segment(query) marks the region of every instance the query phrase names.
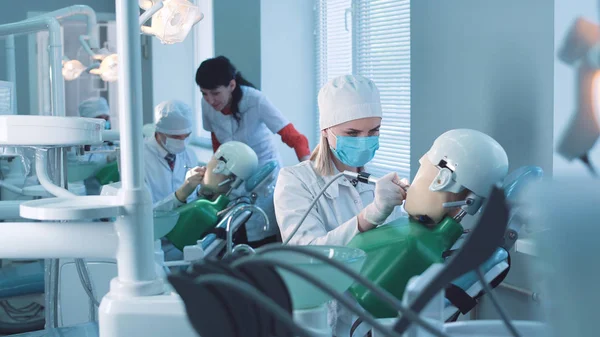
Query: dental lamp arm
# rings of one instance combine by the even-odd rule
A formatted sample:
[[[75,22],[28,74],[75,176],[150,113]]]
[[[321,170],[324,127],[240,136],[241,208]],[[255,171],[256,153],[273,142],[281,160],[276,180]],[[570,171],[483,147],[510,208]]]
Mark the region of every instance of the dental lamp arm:
[[[82,15],[86,17],[86,25],[87,31],[86,37],[89,42],[89,47],[96,49],[99,48],[99,42],[97,38],[97,19],[95,11],[89,6],[83,5],[75,5],[64,8],[51,12],[43,14],[43,16],[56,18],[61,23],[76,16]],[[87,46],[87,40],[86,43]]]
[[[80,43],[82,46],[84,50],[89,56],[93,58],[96,55],[92,50],[89,42],[90,38],[89,36],[81,35],[80,34],[79,39]]]
[[[162,0],[158,0],[157,2],[152,5],[152,7],[148,9],[140,16],[139,20],[139,24],[143,32],[144,24],[157,12],[163,7],[163,2]]]

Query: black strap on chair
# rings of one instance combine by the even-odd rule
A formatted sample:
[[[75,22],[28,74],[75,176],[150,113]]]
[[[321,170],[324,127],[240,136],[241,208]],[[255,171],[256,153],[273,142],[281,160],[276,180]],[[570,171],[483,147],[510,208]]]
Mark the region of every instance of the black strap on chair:
[[[478,302],[478,299],[484,294],[483,290],[479,292],[476,296],[472,297],[464,290],[460,288],[453,284],[450,284],[445,290],[445,296],[463,315],[466,314],[472,310]],[[509,253],[507,260],[508,268],[505,270],[490,282],[490,287],[495,288],[500,284],[501,284],[508,274],[511,264],[511,259]]]

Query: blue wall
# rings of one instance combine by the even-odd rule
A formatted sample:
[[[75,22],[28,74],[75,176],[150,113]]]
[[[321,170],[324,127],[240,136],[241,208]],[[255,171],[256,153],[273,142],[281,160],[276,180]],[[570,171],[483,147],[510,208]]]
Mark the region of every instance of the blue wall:
[[[263,91],[288,120],[294,124],[297,130],[307,136],[312,149],[317,144],[314,144],[316,109],[316,65],[314,32],[315,18],[313,10],[314,5],[313,1],[305,0],[301,1],[261,0],[261,47],[262,61],[261,70]],[[282,142],[280,135],[275,135],[284,165],[294,165],[299,161],[294,151]]]
[[[411,171],[415,174],[419,166],[418,159],[429,149],[435,138],[448,129],[459,128],[472,128],[487,133],[498,141],[506,150],[512,169],[524,165],[539,164],[548,174],[552,173],[553,139],[554,0],[508,0],[504,1],[482,0],[464,0],[438,1],[426,0],[411,2],[411,93]]]
[[[228,57],[231,61],[243,75],[243,76],[259,89],[261,85],[261,0],[213,0],[214,22],[214,31],[215,37],[214,41],[215,51],[215,55],[222,55]]]

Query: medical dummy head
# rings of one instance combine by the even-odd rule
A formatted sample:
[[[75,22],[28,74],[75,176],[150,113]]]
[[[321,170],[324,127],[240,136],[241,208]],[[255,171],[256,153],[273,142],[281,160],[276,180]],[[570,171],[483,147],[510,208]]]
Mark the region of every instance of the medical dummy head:
[[[105,119],[106,123],[105,128],[110,130],[110,109],[107,100],[103,97],[93,97],[95,98],[90,98],[80,103],[78,107],[78,110],[80,117]]]
[[[200,192],[205,197],[210,198],[227,193],[231,190],[236,188],[244,181],[250,178],[258,170],[258,159],[256,153],[247,145],[243,143],[235,141],[231,141],[221,145],[208,162]]]
[[[333,78],[321,89],[318,96],[321,135],[320,144],[310,157],[315,163],[316,170],[322,175],[331,175],[335,172],[332,163],[340,170],[357,170],[372,160],[379,145],[379,132],[382,116],[382,110],[379,91],[372,80],[357,75],[347,75]]]
[[[482,203],[490,194],[493,186],[504,179],[508,170],[508,158],[502,146],[491,137],[479,131],[467,129],[455,129],[447,132],[438,137],[431,148],[419,161],[420,167],[408,190],[404,208],[411,217],[427,225],[433,225],[439,222],[446,216],[453,216],[460,212],[460,208],[444,208],[443,204],[448,202],[469,200],[470,205],[465,205],[461,207],[467,213],[473,215],[480,209]]]
[[[217,111],[221,111],[229,107],[235,118],[239,121],[239,109],[238,105],[243,95],[240,85],[254,87],[254,85],[245,79],[228,58],[221,56],[203,61],[197,70],[195,80],[201,91],[205,101]]]
[[[192,121],[192,112],[190,107],[186,104],[177,100],[163,101],[155,107],[155,136],[158,143],[168,152],[172,154],[178,154],[184,152],[189,141],[193,126]]]

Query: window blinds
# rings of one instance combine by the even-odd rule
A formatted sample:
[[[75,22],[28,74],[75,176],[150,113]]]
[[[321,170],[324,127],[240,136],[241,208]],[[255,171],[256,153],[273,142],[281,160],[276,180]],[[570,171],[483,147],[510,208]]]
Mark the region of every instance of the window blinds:
[[[316,11],[317,16],[315,33],[316,37],[316,44],[317,60],[316,64],[317,80],[316,86],[317,90],[316,95],[320,89],[326,82],[335,77],[352,73],[352,19],[349,11],[352,5],[352,0],[317,0]],[[319,115],[317,106],[316,108],[317,140],[316,145],[320,138]]]
[[[379,88],[384,112],[380,141],[380,147],[373,161],[368,165],[367,170],[378,177],[395,170],[402,177],[409,178],[410,174],[410,0],[316,0],[317,23],[315,32],[317,44],[317,86],[319,90],[330,78],[349,73],[362,75],[374,81]]]
[[[390,171],[396,171],[401,177],[410,178],[410,0],[355,0],[354,7],[354,73],[369,78],[375,82],[380,91],[383,110],[383,121],[381,129],[380,146],[375,158],[367,167],[368,171],[377,176],[381,176]]]

